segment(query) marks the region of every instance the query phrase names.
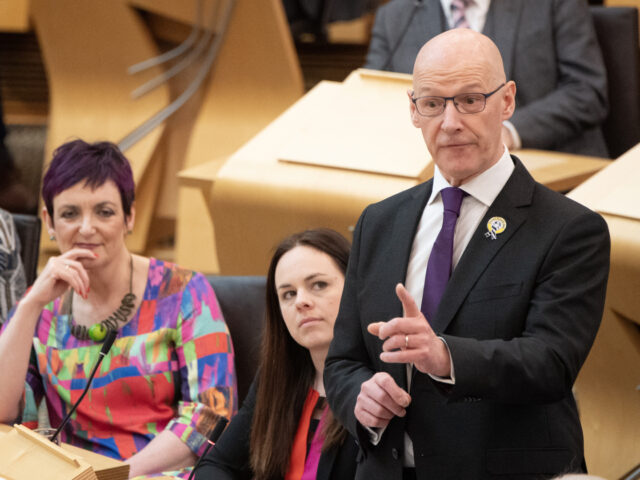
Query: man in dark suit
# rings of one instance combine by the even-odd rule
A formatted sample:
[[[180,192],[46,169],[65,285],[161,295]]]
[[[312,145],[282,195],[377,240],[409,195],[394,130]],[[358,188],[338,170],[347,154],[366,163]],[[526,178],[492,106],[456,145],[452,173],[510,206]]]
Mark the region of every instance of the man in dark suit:
[[[475,0],[466,8],[470,27],[485,34],[496,43],[503,57],[507,77],[518,84],[518,92],[516,98],[518,109],[503,130],[505,144],[509,147],[534,148],[606,157],[608,154],[600,126],[607,114],[608,107],[606,73],[586,0]],[[418,51],[426,41],[453,26],[451,7],[455,0],[393,0],[378,10],[365,67],[368,68],[410,73]]]
[[[515,107],[516,84],[506,79],[499,51],[488,37],[468,29],[456,29],[437,36],[425,45],[416,59],[410,103],[412,123],[421,130],[436,167],[433,179],[365,209],[357,225],[341,305],[325,368],[325,386],[332,411],[359,442],[357,479],[423,478],[432,479],[545,478],[563,472],[585,470],[581,427],[571,388],[596,335],[603,309],[609,261],[609,234],[601,216],[535,182],[518,159],[510,155],[501,139],[502,122],[510,117]]]

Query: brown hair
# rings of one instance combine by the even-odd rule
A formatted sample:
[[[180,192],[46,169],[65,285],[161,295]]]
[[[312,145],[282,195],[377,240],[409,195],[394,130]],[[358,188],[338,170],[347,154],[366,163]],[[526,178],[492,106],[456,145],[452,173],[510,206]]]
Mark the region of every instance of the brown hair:
[[[330,229],[320,228],[294,234],[286,238],[277,246],[269,267],[266,284],[266,323],[262,343],[256,402],[252,424],[250,440],[250,460],[255,480],[265,480],[285,476],[289,464],[290,454],[300,415],[309,389],[313,385],[315,370],[309,351],[294,340],[286,327],[280,308],[275,283],[276,266],[283,255],[297,246],[307,246],[325,253],[330,256],[344,275],[346,270],[350,248],[349,242],[340,234]],[[324,440],[322,450],[325,451],[342,443],[346,437],[346,431],[329,411],[323,428]]]

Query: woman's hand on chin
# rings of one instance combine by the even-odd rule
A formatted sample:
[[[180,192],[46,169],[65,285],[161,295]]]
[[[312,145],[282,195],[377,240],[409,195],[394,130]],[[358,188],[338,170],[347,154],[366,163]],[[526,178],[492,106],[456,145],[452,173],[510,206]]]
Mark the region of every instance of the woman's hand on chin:
[[[26,297],[22,300],[35,303],[42,308],[50,302],[61,295],[70,287],[79,295],[85,298],[88,296],[90,280],[86,270],[80,261],[82,259],[93,259],[98,258],[96,254],[90,250],[79,248],[74,248],[58,256],[50,258],[45,267],[34,283]]]

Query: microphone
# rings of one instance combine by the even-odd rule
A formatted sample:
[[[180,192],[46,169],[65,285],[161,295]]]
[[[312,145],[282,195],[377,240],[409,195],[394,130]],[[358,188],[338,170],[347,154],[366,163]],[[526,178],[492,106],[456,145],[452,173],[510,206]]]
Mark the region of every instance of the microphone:
[[[91,385],[93,379],[103,359],[109,351],[117,335],[117,331],[109,328],[105,340],[99,353],[99,357],[91,373],[84,390],[80,397],[74,404],[61,423],[50,440],[54,442],[62,430],[69,421],[71,416],[83,399]]]
[[[211,433],[210,433],[207,447],[196,463],[191,472],[187,480],[192,480],[196,470],[199,467],[202,460],[207,454],[210,449],[215,443],[223,432],[228,422],[227,418],[223,417],[220,417]]]

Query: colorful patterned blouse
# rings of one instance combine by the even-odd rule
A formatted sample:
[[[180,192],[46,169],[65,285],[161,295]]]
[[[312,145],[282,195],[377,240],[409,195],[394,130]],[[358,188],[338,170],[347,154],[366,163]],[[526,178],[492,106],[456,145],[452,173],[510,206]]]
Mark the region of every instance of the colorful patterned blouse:
[[[143,301],[133,318],[121,328],[111,350],[104,359],[88,393],[73,415],[62,436],[63,441],[118,459],[128,458],[146,446],[157,434],[166,429],[175,434],[196,454],[201,454],[206,444],[206,435],[220,414],[228,418],[236,412],[236,385],[233,350],[229,333],[213,291],[204,276],[152,258]],[[51,425],[56,427],[81,394],[102,346],[90,340],[79,340],[71,335],[68,315],[59,313],[61,299],[56,299],[44,309],[38,322],[33,343],[32,357],[27,376],[24,423],[33,422],[34,403],[45,397]]]

